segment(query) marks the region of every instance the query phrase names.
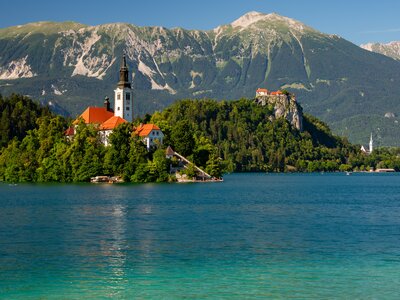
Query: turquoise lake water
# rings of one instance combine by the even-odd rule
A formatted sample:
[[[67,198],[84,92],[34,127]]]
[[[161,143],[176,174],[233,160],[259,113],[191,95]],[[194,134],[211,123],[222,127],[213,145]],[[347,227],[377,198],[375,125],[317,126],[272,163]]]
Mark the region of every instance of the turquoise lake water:
[[[224,183],[120,185],[61,184],[41,185],[22,184],[15,186],[0,183],[0,299],[259,299],[269,298],[288,299],[400,299],[400,175],[394,174],[285,174],[235,174],[226,176]]]

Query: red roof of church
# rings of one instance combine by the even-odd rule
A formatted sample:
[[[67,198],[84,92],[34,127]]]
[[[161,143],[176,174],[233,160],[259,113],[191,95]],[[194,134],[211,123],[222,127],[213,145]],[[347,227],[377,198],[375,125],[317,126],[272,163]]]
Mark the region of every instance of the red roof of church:
[[[152,130],[160,130],[160,129],[157,125],[153,124],[143,124],[145,125],[141,125],[135,130],[135,134],[139,135],[140,137],[144,137],[149,135],[150,134]]]
[[[268,90],[266,89],[261,88],[257,89],[256,93],[265,92],[263,93],[268,93]]]
[[[127,122],[126,120],[118,116],[113,116],[100,125],[100,130],[112,130],[115,128],[119,125]]]
[[[88,107],[80,116],[80,118],[84,118],[83,119],[86,124],[101,124],[108,120],[109,119],[114,116],[114,113],[109,111],[104,107]],[[74,124],[78,124],[79,122],[79,118],[72,123]]]

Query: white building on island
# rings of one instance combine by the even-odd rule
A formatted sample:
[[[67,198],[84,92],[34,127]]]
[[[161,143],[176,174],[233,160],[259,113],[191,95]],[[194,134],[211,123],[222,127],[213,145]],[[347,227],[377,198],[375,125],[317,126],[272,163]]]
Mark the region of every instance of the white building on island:
[[[136,127],[135,134],[136,134],[140,137],[141,137],[147,148],[147,150],[151,150],[150,149],[158,144],[163,144],[164,135],[160,128],[157,125],[153,124],[141,124],[137,129]]]

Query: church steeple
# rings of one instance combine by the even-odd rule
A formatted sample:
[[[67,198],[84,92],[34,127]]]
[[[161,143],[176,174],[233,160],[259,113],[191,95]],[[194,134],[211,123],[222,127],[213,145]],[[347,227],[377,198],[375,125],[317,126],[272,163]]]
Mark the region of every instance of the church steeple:
[[[129,71],[126,64],[126,58],[124,54],[123,57],[121,65],[118,86],[120,88],[131,88],[131,84],[129,81]]]
[[[372,153],[373,151],[373,140],[372,133],[371,133],[369,145],[369,153]]]
[[[133,93],[129,79],[129,73],[128,68],[126,62],[126,58],[124,54],[123,56],[121,66],[119,73],[119,81],[117,87],[114,91],[115,95],[114,108],[114,115],[122,118],[128,121],[128,122],[132,122],[133,118]]]

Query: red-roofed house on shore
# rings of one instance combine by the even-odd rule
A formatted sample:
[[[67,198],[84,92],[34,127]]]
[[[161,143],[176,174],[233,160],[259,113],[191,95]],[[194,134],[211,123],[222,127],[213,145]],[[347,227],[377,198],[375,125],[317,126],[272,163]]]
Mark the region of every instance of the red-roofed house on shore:
[[[156,143],[162,144],[163,142],[164,135],[161,130],[157,125],[153,124],[140,124],[140,126],[136,128],[135,133],[137,135],[142,138],[144,143],[145,143],[148,150],[152,147],[156,146],[158,144]]]

